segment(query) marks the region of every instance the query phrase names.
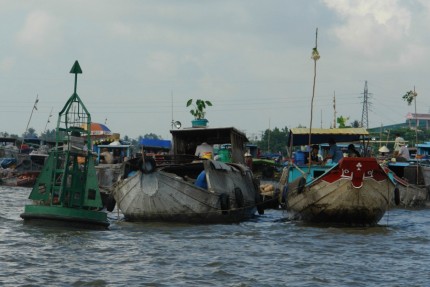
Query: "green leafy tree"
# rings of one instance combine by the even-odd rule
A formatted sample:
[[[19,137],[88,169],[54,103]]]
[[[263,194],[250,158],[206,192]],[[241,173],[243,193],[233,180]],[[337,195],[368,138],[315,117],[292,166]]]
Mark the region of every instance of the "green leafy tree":
[[[348,117],[341,116],[337,118],[338,127],[341,128],[345,128],[349,126],[346,126],[346,123],[349,119],[349,117]]]
[[[162,138],[162,137],[153,133],[148,133],[150,134],[146,134],[142,137],[145,139],[152,139],[161,140]]]
[[[411,105],[412,101],[414,100],[417,95],[418,94],[414,91],[411,90],[407,92],[402,96],[403,100],[404,100],[409,104],[407,105]]]
[[[355,128],[359,128],[361,125],[359,121],[358,120],[354,120],[351,124],[352,127]]]
[[[258,143],[259,148],[264,152],[272,153],[276,153],[281,152],[284,156],[286,153],[286,149],[288,134],[288,128],[286,127],[282,129],[276,127],[272,130],[268,129],[264,131],[261,141],[259,142]]]
[[[41,136],[42,139],[48,141],[55,141],[56,139],[56,129],[51,129],[53,130],[48,130],[42,133]]]
[[[27,132],[23,133],[23,138],[34,137],[38,138],[36,137],[38,137],[37,133],[36,133],[34,128],[30,127],[31,128],[28,128]]]

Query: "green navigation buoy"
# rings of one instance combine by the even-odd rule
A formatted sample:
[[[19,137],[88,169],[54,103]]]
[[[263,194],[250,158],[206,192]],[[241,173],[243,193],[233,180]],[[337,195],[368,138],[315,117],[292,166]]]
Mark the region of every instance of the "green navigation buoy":
[[[69,73],[75,74],[74,93],[68,100],[59,114],[56,130],[56,145],[50,152],[42,171],[36,181],[28,198],[33,200],[33,204],[25,206],[24,212],[20,215],[25,222],[44,221],[60,223],[81,227],[100,227],[107,228],[109,224],[106,213],[101,210],[103,206],[99,190],[95,167],[94,158],[91,152],[91,116],[76,92],[77,86],[77,74],[83,72],[77,60]]]

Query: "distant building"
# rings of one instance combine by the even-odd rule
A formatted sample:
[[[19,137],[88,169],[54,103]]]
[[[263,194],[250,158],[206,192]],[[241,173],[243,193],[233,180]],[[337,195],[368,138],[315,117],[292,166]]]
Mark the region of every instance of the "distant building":
[[[414,128],[417,126],[422,129],[429,130],[430,126],[430,114],[408,113],[406,116],[407,121],[409,128]]]
[[[406,119],[405,123],[401,123],[390,125],[386,125],[382,127],[378,127],[370,128],[367,130],[371,133],[372,133],[389,130],[393,130],[402,128],[406,128],[415,129],[418,122],[418,125],[419,129],[424,130],[430,130],[430,114],[424,114],[416,113],[418,114],[413,113],[409,113],[406,115]]]

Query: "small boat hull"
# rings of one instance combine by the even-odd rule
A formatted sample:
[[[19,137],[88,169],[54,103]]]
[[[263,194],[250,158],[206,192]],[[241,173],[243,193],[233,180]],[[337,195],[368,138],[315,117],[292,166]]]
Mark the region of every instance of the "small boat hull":
[[[397,204],[393,203],[393,207],[404,208],[424,208],[428,206],[429,200],[428,186],[426,182],[425,166],[419,166],[408,163],[389,163],[385,169],[399,194]]]

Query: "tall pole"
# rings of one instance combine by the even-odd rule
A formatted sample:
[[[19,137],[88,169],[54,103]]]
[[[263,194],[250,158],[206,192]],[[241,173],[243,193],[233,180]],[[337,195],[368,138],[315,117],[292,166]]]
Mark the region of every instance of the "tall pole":
[[[336,128],[336,101],[335,96],[335,92],[334,90],[333,103],[334,116],[333,121],[333,128]]]
[[[416,140],[415,144],[419,143],[418,142],[418,129],[419,125],[418,122],[417,109],[416,100],[417,94],[415,90],[415,85],[414,88],[414,98],[415,112],[416,128],[415,130]]]
[[[414,91],[413,96],[414,96],[415,114],[416,125],[415,134],[415,146],[417,146],[418,140],[418,126],[419,128],[418,121],[417,110],[416,106],[416,102],[417,94],[415,90],[415,85],[414,87]],[[417,163],[416,168],[416,180],[417,180],[416,184],[418,185],[419,181],[419,166]],[[418,164],[418,161],[417,162]]]
[[[269,122],[268,137],[268,151],[270,154],[270,119],[269,117]]]
[[[34,110],[37,110],[37,104],[39,100],[38,101],[38,96],[37,94],[35,102],[32,109],[28,122],[24,133],[23,135],[23,139],[22,144],[23,142],[24,144],[24,139],[26,134],[28,130],[29,124],[31,120]],[[20,150],[21,153],[21,149],[22,143],[21,145],[19,150]]]
[[[173,91],[171,91],[171,129],[173,130],[174,123],[173,112]]]
[[[38,94],[35,101],[35,102],[30,115],[26,128],[24,134],[28,132],[27,131],[29,126],[30,120],[31,122],[32,115],[35,109],[36,111],[37,109],[37,104],[39,100],[38,99]]]
[[[44,132],[45,134],[47,130],[47,126],[49,122],[50,124],[50,119],[52,116],[53,107],[52,107],[49,115],[45,126]]]
[[[313,112],[313,103],[315,94],[316,74],[316,66],[317,60],[321,59],[320,58],[319,51],[318,53],[317,46],[318,28],[316,28],[315,41],[315,47],[313,48],[311,58],[314,62],[314,70],[313,85],[313,89],[311,103],[310,123],[309,132],[308,146],[310,149],[311,145],[312,128]],[[308,163],[309,161],[309,167],[310,167],[311,161],[310,159],[311,155],[309,151],[309,158]],[[310,172],[310,168],[308,169]]]

